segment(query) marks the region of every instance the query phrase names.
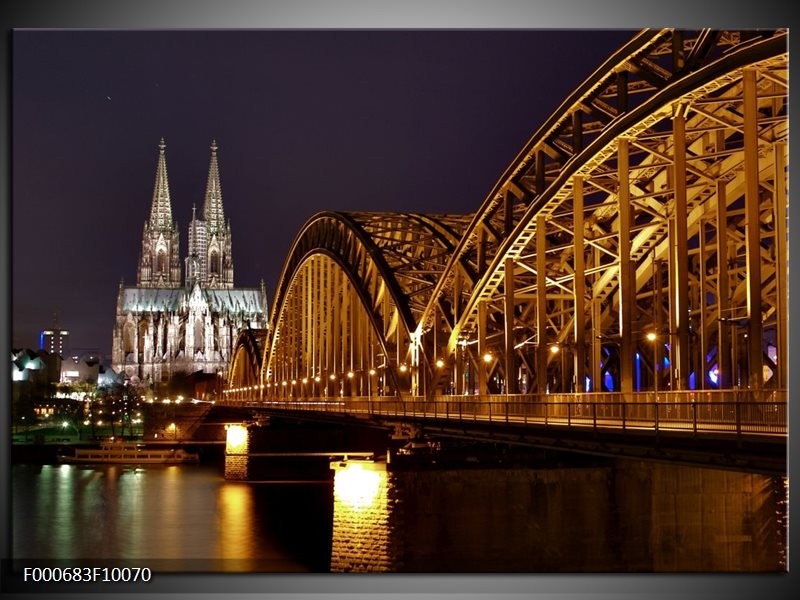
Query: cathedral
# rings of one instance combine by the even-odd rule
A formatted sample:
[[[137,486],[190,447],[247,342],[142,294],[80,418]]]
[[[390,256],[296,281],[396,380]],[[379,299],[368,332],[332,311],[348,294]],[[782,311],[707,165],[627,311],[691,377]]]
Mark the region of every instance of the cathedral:
[[[230,225],[224,215],[216,142],[212,142],[210,162],[203,209],[200,216],[194,208],[187,232],[188,250],[181,265],[178,223],[173,219],[166,163],[166,146],[163,137],[160,142],[154,189],[149,219],[145,221],[138,267],[136,286],[119,285],[112,349],[112,368],[133,381],[156,383],[169,379],[172,375],[193,373],[198,371],[225,375],[238,334],[243,329],[262,329],[266,327],[267,301],[263,280],[259,288],[235,288]]]

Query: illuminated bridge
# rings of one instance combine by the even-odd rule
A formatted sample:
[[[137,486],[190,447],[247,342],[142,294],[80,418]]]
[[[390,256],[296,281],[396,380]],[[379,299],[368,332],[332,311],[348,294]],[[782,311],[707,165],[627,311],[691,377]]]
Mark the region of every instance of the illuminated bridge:
[[[721,31],[643,30],[611,56],[554,111],[513,159],[482,204],[466,215],[323,212],[312,217],[297,235],[284,264],[267,330],[242,333],[232,361],[223,402],[292,414],[335,414],[387,422],[407,421],[435,432],[511,440],[530,439],[596,449],[607,443],[623,445],[642,436],[640,455],[670,439],[679,458],[728,440],[734,449],[758,439],[759,448],[783,465],[787,428],[787,262],[788,68],[786,30]]]

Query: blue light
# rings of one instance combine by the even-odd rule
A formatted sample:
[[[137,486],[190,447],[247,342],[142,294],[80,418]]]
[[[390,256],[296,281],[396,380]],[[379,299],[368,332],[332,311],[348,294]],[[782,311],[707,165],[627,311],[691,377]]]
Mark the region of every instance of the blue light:
[[[715,364],[708,373],[708,377],[711,382],[715,385],[719,385],[719,376],[718,365]]]
[[[614,380],[613,375],[609,372],[607,371],[604,376],[604,383],[608,391],[613,392],[614,390]]]

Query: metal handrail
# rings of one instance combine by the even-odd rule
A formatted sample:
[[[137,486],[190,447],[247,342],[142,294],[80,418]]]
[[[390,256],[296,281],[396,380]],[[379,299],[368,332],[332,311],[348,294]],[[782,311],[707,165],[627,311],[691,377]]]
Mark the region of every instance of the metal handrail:
[[[369,414],[408,418],[437,419],[514,424],[541,424],[546,426],[587,429],[635,429],[661,431],[684,431],[693,433],[715,433],[787,435],[787,407],[785,390],[757,391],[743,390],[726,396],[736,400],[723,400],[723,394],[716,391],[658,393],[658,401],[652,401],[653,393],[643,393],[644,399],[630,394],[593,394],[571,395],[571,402],[562,399],[542,401],[541,396],[520,395],[472,396],[440,396],[429,399],[422,397],[350,397],[266,400],[262,401],[229,401],[224,404],[298,411],[334,412],[345,414]],[[770,398],[764,402],[747,398]]]

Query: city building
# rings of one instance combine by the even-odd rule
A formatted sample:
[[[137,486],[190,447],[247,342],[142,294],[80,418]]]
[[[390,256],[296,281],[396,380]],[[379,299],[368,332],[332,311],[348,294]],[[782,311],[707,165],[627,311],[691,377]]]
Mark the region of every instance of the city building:
[[[51,353],[46,350],[35,351],[27,348],[12,349],[11,360],[12,360],[11,371],[12,382],[22,381],[40,384],[58,383],[62,360],[58,353]]]
[[[160,143],[150,215],[144,226],[136,286],[119,285],[112,349],[112,369],[132,380],[155,383],[167,380],[173,375],[200,372],[225,375],[238,332],[247,328],[260,329],[265,327],[267,311],[266,291],[262,280],[260,288],[235,288],[230,225],[224,213],[216,142],[212,142],[210,163],[202,215],[193,207],[188,230],[188,251],[185,260],[185,279],[182,274],[178,224],[173,218],[166,160],[166,146],[163,139]]]
[[[51,354],[58,354],[62,356],[66,356],[70,349],[69,344],[69,331],[61,328],[56,324],[51,328],[40,331],[39,350],[44,350]]]
[[[98,354],[82,354],[80,355],[74,355],[63,359],[61,363],[60,380],[61,383],[75,383],[82,382],[98,384],[98,377],[102,368],[101,359]]]

